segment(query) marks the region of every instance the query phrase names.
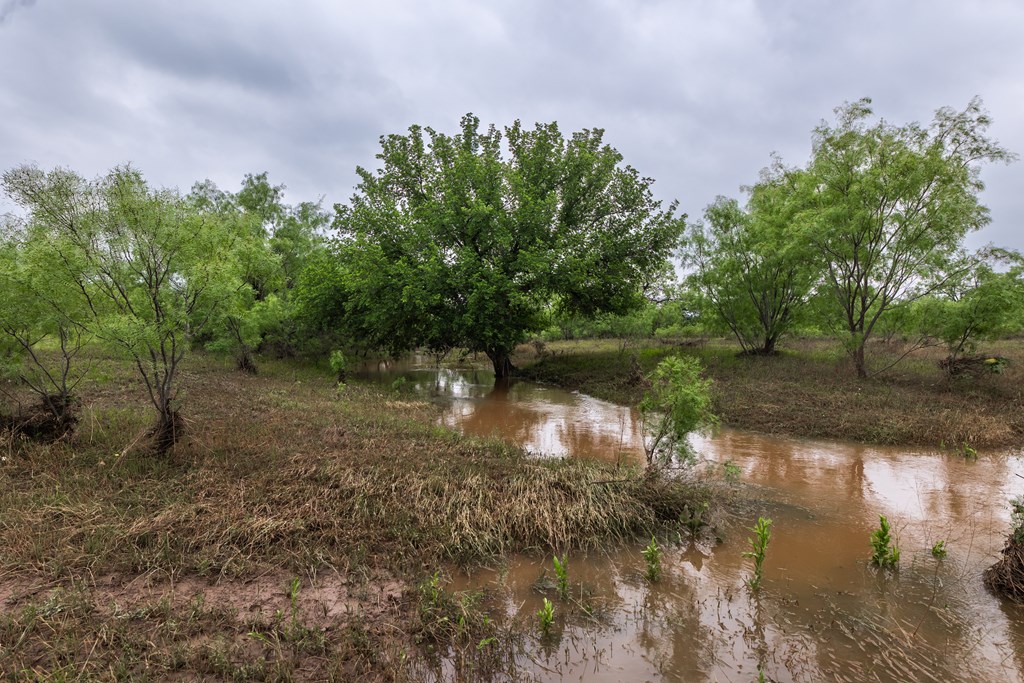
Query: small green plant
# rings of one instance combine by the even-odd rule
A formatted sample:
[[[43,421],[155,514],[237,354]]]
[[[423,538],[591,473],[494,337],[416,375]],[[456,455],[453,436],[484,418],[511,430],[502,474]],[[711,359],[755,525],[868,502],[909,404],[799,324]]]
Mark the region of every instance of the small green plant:
[[[741,468],[732,461],[728,459],[723,465],[726,480],[732,482],[738,481],[741,475]]]
[[[978,455],[977,451],[966,442],[963,442],[962,445],[961,452],[965,459],[972,460],[978,460]]]
[[[642,552],[647,564],[646,573],[647,580],[653,581],[657,581],[660,576],[661,570],[661,556],[662,552],[656,541],[655,537],[652,536],[650,543],[645,548]]]
[[[711,406],[710,381],[701,377],[702,368],[698,360],[688,357],[672,356],[661,361],[647,379],[648,388],[638,406],[641,416],[644,445],[648,469],[675,463],[682,465],[691,464],[696,458],[687,440],[688,433],[714,423]]]
[[[891,527],[885,515],[880,515],[880,527],[871,533],[871,543],[873,551],[871,562],[881,568],[896,568],[899,562],[900,552],[898,548],[894,543],[891,534]]]
[[[772,520],[767,518],[759,517],[755,526],[750,529],[756,534],[748,540],[752,550],[743,553],[744,557],[754,558],[754,574],[747,582],[749,587],[754,590],[759,589],[762,580],[763,564],[767,548],[771,538],[771,530]]]
[[[345,355],[341,350],[334,350],[329,357],[329,364],[332,371],[335,374],[338,384],[343,384],[347,381],[348,361]]]
[[[559,595],[563,600],[567,599],[569,594],[568,577],[568,565],[567,556],[564,556],[560,559],[556,554],[553,558],[554,569],[556,576],[557,590]]]
[[[700,505],[692,508],[689,504],[684,504],[683,510],[680,514],[680,522],[686,526],[690,530],[691,534],[696,534],[699,529],[704,523],[704,515],[709,509],[709,505],[707,501],[703,501]]]
[[[549,636],[554,619],[554,612],[553,603],[545,597],[543,600],[543,606],[537,613],[540,628],[543,635]]]
[[[931,554],[934,558],[939,559],[946,557],[947,551],[944,540],[940,540],[935,543],[931,548]]]
[[[1012,536],[1014,541],[1018,543],[1024,543],[1024,496],[1018,496],[1010,500],[1011,510]]]
[[[391,383],[391,389],[396,392],[401,392],[407,387],[408,381],[404,376],[400,376]]]

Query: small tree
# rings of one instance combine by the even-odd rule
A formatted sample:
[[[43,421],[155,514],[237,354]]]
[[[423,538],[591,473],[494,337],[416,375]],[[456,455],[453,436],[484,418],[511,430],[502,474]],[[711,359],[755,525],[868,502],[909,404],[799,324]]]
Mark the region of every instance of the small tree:
[[[715,422],[711,410],[710,381],[700,377],[701,366],[695,358],[673,356],[662,360],[649,377],[650,386],[639,405],[644,435],[644,444],[648,469],[676,461],[682,464],[692,461],[694,456],[687,439],[690,433]]]
[[[869,126],[870,98],[837,108],[837,124],[824,123],[815,130],[813,158],[809,167],[813,189],[810,208],[802,214],[808,238],[820,254],[827,289],[832,296],[834,326],[844,331],[858,377],[868,376],[865,347],[881,317],[893,307],[913,301],[938,289],[956,271],[954,259],[966,234],[988,223],[988,211],[977,199],[982,186],[978,167],[985,161],[1010,161],[1014,156],[984,135],[991,121],[976,98],[960,113],[946,107],[937,111],[930,128],[914,123],[899,127],[882,121]]]
[[[203,215],[174,192],[150,189],[137,171],[124,166],[91,183],[62,168],[49,173],[27,165],[3,174],[3,186],[13,199],[29,210],[27,240],[47,247],[41,267],[61,291],[75,292],[76,303],[60,312],[131,360],[144,384],[158,417],[152,431],[154,447],[160,454],[170,449],[182,434],[177,381],[180,367],[194,336],[202,332],[220,303],[232,296],[239,286],[222,264],[231,261],[232,251],[244,237],[232,233],[224,223]]]
[[[990,248],[978,255],[959,278],[951,279],[942,290],[920,302],[920,323],[922,330],[940,339],[946,344],[949,354],[942,365],[954,375],[964,356],[975,352],[978,341],[997,337],[1019,329],[1024,321],[1024,258],[1016,252]],[[1000,264],[1004,270],[995,270]]]
[[[778,342],[794,325],[818,275],[796,224],[796,217],[802,207],[798,187],[806,175],[795,171],[787,171],[778,164],[764,171],[760,182],[750,189],[750,197],[745,211],[735,200],[722,197],[706,208],[704,223],[697,222],[689,231],[686,259],[697,269],[690,280],[700,291],[719,322],[733,333],[745,353],[769,355],[774,353]]]
[[[0,299],[0,336],[4,336],[5,361],[0,363],[39,399],[35,408],[12,417],[16,430],[38,437],[57,438],[70,432],[77,422],[75,388],[84,376],[76,358],[87,340],[87,335],[79,324],[75,322],[76,304],[74,293],[57,289],[48,273],[39,266],[38,252],[46,250],[46,245],[27,243],[20,239],[21,231],[12,224],[0,239],[0,290],[4,295]],[[56,352],[41,350],[39,344],[45,340],[56,342]]]

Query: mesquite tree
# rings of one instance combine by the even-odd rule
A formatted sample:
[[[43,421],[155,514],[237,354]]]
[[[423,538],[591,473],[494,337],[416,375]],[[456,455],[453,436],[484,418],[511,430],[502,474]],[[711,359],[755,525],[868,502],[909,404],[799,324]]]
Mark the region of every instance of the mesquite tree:
[[[939,109],[929,128],[916,123],[897,126],[883,120],[872,124],[869,98],[837,108],[836,124],[823,123],[815,130],[813,155],[808,171],[813,178],[810,208],[803,215],[808,240],[819,252],[825,284],[834,304],[832,320],[847,335],[847,347],[860,378],[869,375],[864,350],[880,319],[893,307],[913,301],[939,288],[957,269],[951,266],[966,234],[982,227],[989,221],[987,209],[977,199],[982,186],[978,169],[984,161],[1009,161],[1012,155],[984,134],[991,122],[976,98],[960,113],[949,108]]]
[[[200,213],[174,191],[150,189],[138,171],[123,166],[92,182],[60,168],[48,173],[31,166],[22,166],[3,174],[3,185],[9,196],[29,211],[24,230],[29,243],[46,246],[34,265],[62,292],[75,294],[75,302],[60,311],[76,325],[123,354],[132,362],[158,415],[151,433],[156,452],[163,453],[176,443],[182,432],[178,400],[178,375],[193,336],[200,333],[218,307],[216,302],[228,299],[239,287],[230,270],[222,266],[246,237],[232,232],[225,224]]]

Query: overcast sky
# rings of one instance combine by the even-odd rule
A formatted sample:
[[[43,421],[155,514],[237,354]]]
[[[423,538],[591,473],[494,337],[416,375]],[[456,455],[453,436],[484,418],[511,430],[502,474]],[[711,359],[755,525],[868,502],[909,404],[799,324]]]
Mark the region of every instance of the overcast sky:
[[[418,123],[454,133],[460,116],[472,111],[486,123],[557,121],[564,132],[597,127],[641,174],[653,177],[658,197],[677,200],[692,219],[719,194],[736,196],[777,151],[790,166],[807,162],[812,129],[842,102],[870,95],[878,113],[893,122],[926,121],[944,104],[962,109],[973,95],[981,96],[994,121],[989,133],[1013,151],[1024,154],[1024,3],[1020,0],[823,1],[771,0],[633,1],[479,0],[340,2],[232,0],[0,0],[0,169],[31,161],[44,167],[65,166],[91,177],[127,161],[140,168],[153,183],[185,189],[207,177],[225,189],[236,190],[244,173],[267,170],[273,182],[287,185],[289,202],[325,197],[327,204],[348,201],[358,165],[374,168],[379,136]],[[989,242],[1024,250],[1024,163],[986,167],[983,200],[991,209],[992,225],[970,239],[973,247]]]

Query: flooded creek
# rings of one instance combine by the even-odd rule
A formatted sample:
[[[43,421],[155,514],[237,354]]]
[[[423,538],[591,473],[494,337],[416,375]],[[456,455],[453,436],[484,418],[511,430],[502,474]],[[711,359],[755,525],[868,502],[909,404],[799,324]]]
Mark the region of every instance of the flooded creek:
[[[1024,492],[1024,458],[1020,454],[982,453],[976,462],[951,453],[777,438],[723,428],[693,441],[704,467],[721,476],[727,461],[739,471],[742,518],[722,529],[720,543],[700,533],[695,540],[681,524],[678,542],[665,539],[660,581],[647,582],[640,547],[569,557],[570,599],[555,597],[551,557],[514,557],[506,567],[453,578],[453,589],[488,587],[511,617],[532,624],[546,596],[556,605],[552,636],[540,641],[524,664],[539,680],[630,681],[757,681],[759,668],[768,681],[1024,681],[1024,610],[994,598],[982,585],[982,571],[996,560],[1010,526],[1008,499]],[[399,380],[407,390],[442,404],[442,423],[471,434],[500,437],[520,444],[537,456],[643,460],[640,418],[634,410],[563,390],[522,382],[496,388],[490,373],[479,370],[455,370],[405,363],[371,369],[364,375],[389,384]],[[753,562],[742,555],[758,515],[774,520],[761,591],[755,594],[745,587]],[[871,534],[881,514],[892,522],[901,555],[898,572],[881,572],[869,566]],[[944,540],[948,555],[935,559],[930,548]]]

